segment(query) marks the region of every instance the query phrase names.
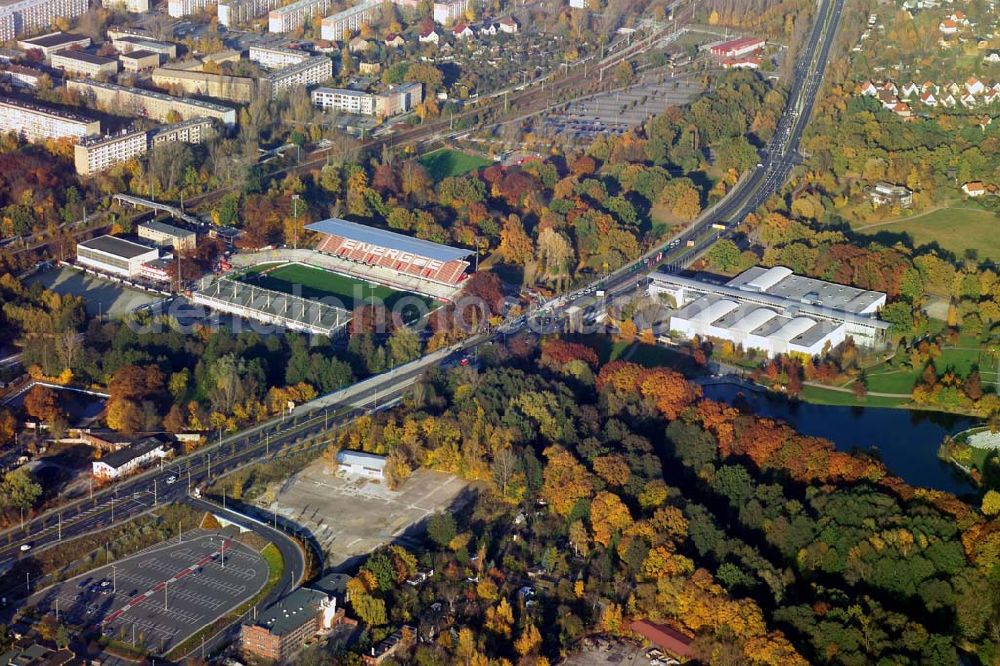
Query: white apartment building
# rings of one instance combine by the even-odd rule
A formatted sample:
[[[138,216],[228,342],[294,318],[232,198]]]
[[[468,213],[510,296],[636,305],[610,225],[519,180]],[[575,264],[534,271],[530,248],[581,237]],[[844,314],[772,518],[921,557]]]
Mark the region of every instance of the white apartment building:
[[[471,0],[447,0],[442,2],[435,2],[433,6],[433,17],[435,22],[441,24],[446,25],[451,24],[459,20],[464,20],[466,11],[470,5]]]
[[[216,0],[168,0],[168,15],[175,18],[201,13],[216,5]]]
[[[207,140],[213,128],[213,121],[209,118],[192,118],[192,119],[171,125],[165,126],[152,131],[150,143],[154,145],[161,143],[175,141],[193,144],[199,144]]]
[[[362,115],[375,115],[375,97],[370,93],[346,89],[321,87],[312,91],[311,98],[313,105],[324,110],[331,110]]]
[[[0,9],[0,41],[9,41],[21,35],[47,29],[54,23],[55,19],[60,18],[72,19],[81,16],[89,10],[89,0],[20,0],[3,5]]]
[[[363,0],[361,3],[345,10],[324,18],[321,25],[321,38],[330,41],[343,41],[346,34],[359,31],[361,27],[370,23],[375,19],[382,4],[382,0]]]
[[[159,252],[157,248],[109,235],[103,235],[77,244],[77,264],[125,277],[131,277],[138,274],[143,263],[159,258]]]
[[[92,472],[95,477],[101,479],[115,479],[128,475],[157,460],[165,458],[169,455],[169,445],[156,437],[148,437],[135,443],[130,446],[108,454],[99,459],[92,462]]]
[[[269,12],[268,30],[272,33],[283,33],[292,31],[302,26],[306,20],[324,13],[329,10],[332,4],[332,0],[299,0],[288,5],[274,9]]]
[[[422,102],[422,84],[413,82],[391,87],[388,91],[376,94],[347,89],[321,87],[312,91],[311,98],[313,105],[324,110],[331,110],[362,115],[376,115],[382,117],[389,117],[410,111]]]
[[[281,0],[223,0],[218,3],[217,10],[217,16],[220,24],[227,27],[246,24],[254,19],[265,15],[272,10],[278,8],[281,4]]]
[[[299,63],[285,67],[272,73],[267,79],[270,85],[272,98],[276,98],[281,92],[297,87],[306,86],[313,86],[328,80],[333,77],[333,64],[332,59],[324,55],[310,57]]]
[[[148,141],[147,132],[143,130],[133,130],[119,133],[114,135],[86,137],[74,146],[74,162],[77,173],[83,176],[87,176],[104,171],[117,164],[124,163],[131,159],[146,154],[148,147]]]
[[[311,55],[304,51],[296,49],[277,47],[251,46],[248,50],[248,59],[257,63],[262,67],[266,69],[280,69],[289,66],[298,64],[308,59]]]
[[[9,98],[0,98],[0,133],[13,132],[30,141],[67,137],[78,138],[100,133],[100,121],[92,119],[35,104]]]
[[[68,50],[55,53],[51,56],[50,63],[52,67],[63,70],[65,73],[96,77],[102,74],[109,76],[117,74],[120,63],[115,59],[102,57],[88,53],[79,51]]]

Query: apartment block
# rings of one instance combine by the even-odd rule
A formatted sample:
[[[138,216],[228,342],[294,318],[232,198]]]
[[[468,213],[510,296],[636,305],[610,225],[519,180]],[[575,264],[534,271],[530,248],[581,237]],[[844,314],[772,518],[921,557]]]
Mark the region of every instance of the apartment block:
[[[433,17],[435,22],[445,25],[451,24],[457,21],[465,19],[465,14],[470,5],[471,0],[447,0],[443,2],[434,2],[433,7]]]
[[[51,56],[50,63],[52,67],[63,70],[67,74],[71,74],[95,77],[101,75],[112,76],[118,73],[119,62],[115,59],[103,57],[80,51],[68,50],[55,53]]]
[[[298,0],[291,4],[271,10],[268,15],[268,28],[270,33],[283,33],[292,31],[302,26],[306,20],[324,13],[332,7],[332,0]]]
[[[217,119],[229,127],[235,126],[237,120],[236,109],[212,102],[175,97],[163,93],[86,79],[66,80],[66,89],[76,91],[90,98],[99,107],[105,109],[113,109],[119,114],[125,112],[137,116],[143,116],[162,122],[169,122],[174,111],[183,120],[204,117]]]
[[[344,41],[345,35],[359,31],[362,26],[369,24],[375,20],[382,4],[382,0],[363,0],[361,3],[345,10],[324,18],[321,24],[321,38],[330,41]]]
[[[248,24],[254,19],[267,15],[272,10],[281,6],[281,0],[222,0],[217,7],[217,15],[219,23],[224,26],[229,27]]]
[[[168,0],[168,15],[175,18],[201,13],[216,5],[216,0]]]
[[[74,146],[74,162],[77,172],[83,176],[87,176],[104,171],[117,164],[124,163],[131,159],[146,154],[148,147],[148,138],[145,130],[130,130],[107,136],[94,136],[86,137]]]
[[[26,52],[34,50],[40,51],[47,61],[54,53],[70,49],[82,49],[91,46],[91,39],[85,36],[60,32],[55,32],[29,39],[19,40],[17,44],[18,48]]]
[[[313,105],[324,110],[331,110],[362,115],[375,115],[381,117],[389,117],[411,111],[423,101],[423,93],[422,84],[415,82],[390,87],[388,91],[376,94],[347,89],[321,87],[312,91],[311,98]]]
[[[0,98],[0,133],[13,132],[30,141],[67,137],[78,138],[100,133],[100,121],[37,104],[11,98]]]
[[[423,85],[417,81],[390,87],[388,91],[375,95],[375,115],[385,118],[409,112],[416,108],[423,100]]]
[[[333,63],[329,57],[321,55],[311,57],[299,63],[285,67],[272,73],[267,79],[273,99],[283,92],[293,88],[313,86],[330,79],[333,75]]]
[[[362,115],[375,115],[375,104],[374,95],[366,92],[347,89],[322,87],[314,89],[311,93],[311,99],[314,106],[324,110],[331,110]]]
[[[216,98],[241,103],[249,103],[255,95],[257,90],[257,81],[251,78],[208,73],[199,71],[164,68],[157,68],[152,71],[152,80],[155,86],[165,88],[182,91],[187,94]]]
[[[207,140],[214,130],[214,122],[208,118],[194,118],[189,120],[155,129],[150,134],[150,143],[154,146],[161,143],[176,141],[192,144],[199,144]]]
[[[308,59],[311,55],[303,50],[278,47],[252,46],[248,50],[248,59],[257,63],[262,67],[266,69],[278,69],[289,66],[298,64]]]
[[[89,0],[20,0],[0,6],[0,40],[9,41],[21,35],[48,29],[54,22],[58,18],[72,19],[81,16],[89,10]]]

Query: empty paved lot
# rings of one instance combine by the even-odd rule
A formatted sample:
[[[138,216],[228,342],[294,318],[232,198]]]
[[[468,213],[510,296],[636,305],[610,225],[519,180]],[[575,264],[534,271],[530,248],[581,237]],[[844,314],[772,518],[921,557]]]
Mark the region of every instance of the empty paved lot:
[[[408,531],[432,514],[449,508],[463,500],[463,491],[469,486],[465,481],[453,475],[421,469],[414,472],[398,491],[390,491],[384,484],[340,476],[334,472],[334,466],[322,459],[317,461],[291,479],[278,493],[276,509],[279,514],[312,532],[327,556],[327,566],[336,567],[357,556],[367,553],[384,544],[396,540],[406,543]],[[267,511],[274,511],[275,505],[267,505]]]
[[[131,644],[145,647],[154,653],[165,653],[200,629],[251,598],[266,584],[269,572],[267,564],[255,550],[222,534],[200,531],[186,536],[183,541],[160,545],[118,562],[64,582],[33,595],[29,603],[42,610],[53,612],[58,608],[60,619],[79,626],[101,625],[105,633]],[[223,565],[221,550],[225,539],[225,561]]]

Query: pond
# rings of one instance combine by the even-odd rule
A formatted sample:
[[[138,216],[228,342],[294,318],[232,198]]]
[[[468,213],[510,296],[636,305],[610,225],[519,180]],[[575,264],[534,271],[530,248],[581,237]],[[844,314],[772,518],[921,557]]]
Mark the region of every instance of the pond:
[[[784,420],[804,434],[830,439],[839,450],[875,450],[888,469],[911,485],[936,489],[962,495],[974,493],[976,489],[960,471],[937,457],[937,450],[945,437],[979,423],[976,419],[937,412],[886,408],[868,408],[822,405],[789,401],[784,396],[748,391],[734,384],[720,384],[703,387],[707,397],[739,406],[754,414]]]

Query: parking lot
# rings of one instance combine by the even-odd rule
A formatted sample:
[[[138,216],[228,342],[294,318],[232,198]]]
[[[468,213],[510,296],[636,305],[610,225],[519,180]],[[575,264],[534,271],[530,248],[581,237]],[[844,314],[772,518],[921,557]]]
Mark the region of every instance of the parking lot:
[[[62,621],[77,626],[100,626],[106,635],[157,654],[165,653],[197,631],[251,598],[264,586],[268,579],[268,565],[256,551],[226,535],[199,530],[184,536],[183,541],[159,545],[135,555],[36,593],[28,603],[43,611],[57,613]]]
[[[468,487],[467,482],[453,475],[421,469],[414,472],[398,491],[391,491],[383,484],[361,479],[338,476],[330,463],[320,458],[282,487],[277,499],[277,514],[309,530],[327,555],[326,566],[337,567],[386,543],[398,540],[405,545],[412,529],[433,513],[447,510],[464,501],[463,493]],[[273,504],[265,504],[269,513],[276,508]]]
[[[604,638],[594,641],[586,640],[580,651],[567,657],[563,663],[569,666],[602,666],[610,664],[617,666],[673,666],[679,663],[655,648],[643,647],[631,641]]]

